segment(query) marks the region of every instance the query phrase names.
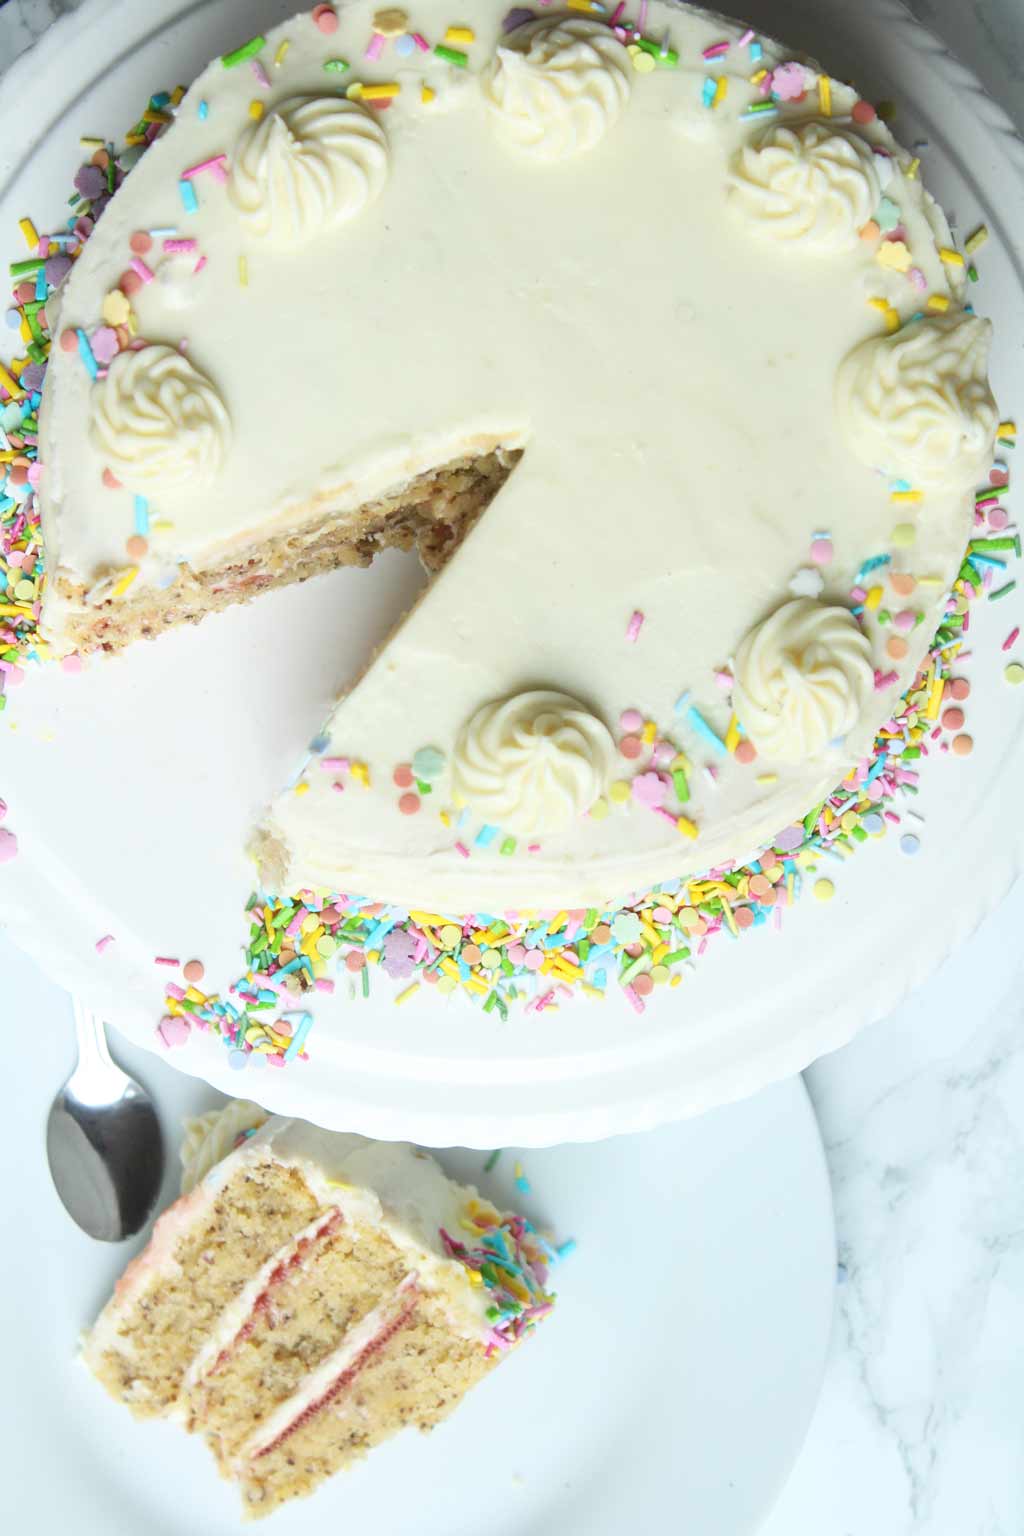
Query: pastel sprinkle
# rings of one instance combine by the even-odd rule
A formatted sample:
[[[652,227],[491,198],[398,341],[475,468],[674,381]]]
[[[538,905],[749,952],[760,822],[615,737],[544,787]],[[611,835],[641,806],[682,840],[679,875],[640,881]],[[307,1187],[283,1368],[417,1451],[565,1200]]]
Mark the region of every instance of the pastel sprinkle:
[[[254,57],[265,45],[265,38],[261,35],[255,35],[239,48],[221,56],[222,65],[226,68],[232,68]]]
[[[644,623],[644,614],[636,609],[632,614],[628,623],[626,631],[626,639],[628,642],[635,643],[639,636]]]

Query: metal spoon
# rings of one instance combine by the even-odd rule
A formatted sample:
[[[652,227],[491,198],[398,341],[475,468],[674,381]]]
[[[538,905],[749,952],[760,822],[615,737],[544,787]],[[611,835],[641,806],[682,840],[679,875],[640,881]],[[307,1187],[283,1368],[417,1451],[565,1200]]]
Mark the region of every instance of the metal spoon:
[[[47,1125],[47,1156],[56,1191],[69,1214],[86,1233],[101,1241],[118,1241],[138,1233],[151,1212],[161,1185],[164,1165],[162,1134],[154,1106],[146,1091],[111,1060],[102,1020],[75,1000],[74,1011],[78,1048],[78,1064],[50,1108]]]

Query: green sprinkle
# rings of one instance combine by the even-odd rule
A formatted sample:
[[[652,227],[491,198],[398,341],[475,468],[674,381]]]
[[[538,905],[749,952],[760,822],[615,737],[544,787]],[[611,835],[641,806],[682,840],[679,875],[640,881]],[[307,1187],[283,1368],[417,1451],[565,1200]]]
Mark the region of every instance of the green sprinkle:
[[[681,804],[685,803],[689,800],[690,794],[685,772],[678,768],[672,771],[672,780],[677,801]]]
[[[999,551],[1014,550],[1017,546],[1017,540],[1012,536],[998,536],[971,540],[968,547],[969,553],[994,553]]]
[[[514,853],[516,846],[516,839],[511,836],[505,838],[500,846],[500,854],[507,856]]]
[[[340,58],[331,58],[324,61],[323,67],[325,71],[339,73],[343,72],[349,68],[349,62]]]
[[[256,35],[239,48],[222,56],[221,61],[224,68],[231,68],[252,58],[262,50],[266,41],[264,35]]]
[[[35,273],[45,265],[45,259],[36,257],[16,262],[9,263],[9,272],[12,279]]]
[[[678,63],[678,55],[674,50],[668,49],[663,51],[660,43],[644,38],[639,38],[636,43],[639,48],[653,57],[664,67],[676,67]]]
[[[968,266],[967,271],[968,279],[972,282],[976,282],[979,280],[978,276],[978,272],[973,263]]]
[[[989,601],[995,601],[1009,594],[1016,589],[1016,580],[1011,580],[999,588],[989,593]]]
[[[368,997],[370,988],[369,979],[369,973],[368,966],[364,965],[361,970],[362,994],[364,998]]]
[[[666,954],[660,962],[664,965],[671,965],[682,960],[689,959],[691,955],[691,951],[689,947],[683,947]]]
[[[488,996],[483,1009],[484,1013],[490,1013],[494,1009],[497,999],[497,992],[492,990]]]
[[[501,1157],[503,1149],[498,1148],[492,1151],[484,1166],[484,1172],[487,1173],[491,1172]]]
[[[465,52],[447,47],[442,44],[437,44],[434,49],[435,55],[447,61],[458,68],[466,68],[468,64],[468,56]]]

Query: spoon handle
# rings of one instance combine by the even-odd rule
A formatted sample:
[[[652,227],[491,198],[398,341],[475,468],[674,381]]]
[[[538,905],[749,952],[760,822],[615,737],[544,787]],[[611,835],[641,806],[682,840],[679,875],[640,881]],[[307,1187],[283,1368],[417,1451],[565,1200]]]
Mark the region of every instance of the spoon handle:
[[[74,1015],[80,1063],[90,1062],[112,1069],[114,1065],[110,1056],[105,1030],[105,1025],[98,1015],[75,999],[74,1004]]]

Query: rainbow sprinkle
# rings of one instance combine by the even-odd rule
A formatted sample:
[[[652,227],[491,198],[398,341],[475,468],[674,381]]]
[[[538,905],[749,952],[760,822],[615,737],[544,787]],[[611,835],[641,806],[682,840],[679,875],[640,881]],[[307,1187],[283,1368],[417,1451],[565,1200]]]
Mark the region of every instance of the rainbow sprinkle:
[[[574,1245],[567,1243],[556,1249],[544,1239],[524,1216],[501,1215],[487,1200],[471,1199],[466,1206],[459,1225],[474,1239],[470,1244],[453,1237],[443,1228],[438,1229],[446,1254],[464,1264],[474,1283],[485,1286],[490,1294],[486,1314],[491,1326],[486,1353],[507,1350],[521,1341],[554,1306],[555,1296],[547,1290],[549,1267],[568,1256]]]

